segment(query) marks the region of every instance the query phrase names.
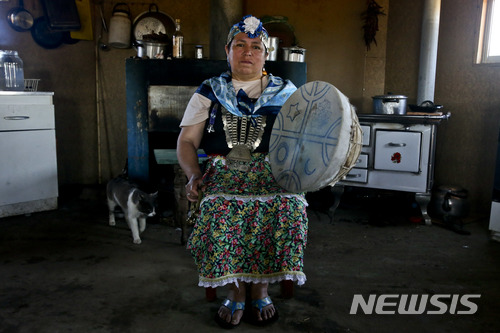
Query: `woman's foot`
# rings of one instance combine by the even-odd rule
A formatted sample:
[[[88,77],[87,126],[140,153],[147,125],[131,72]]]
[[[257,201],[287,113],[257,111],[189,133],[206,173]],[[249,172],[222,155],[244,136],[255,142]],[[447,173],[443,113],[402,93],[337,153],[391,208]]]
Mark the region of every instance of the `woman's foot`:
[[[227,297],[227,299],[223,302],[216,315],[216,320],[220,326],[226,328],[230,328],[235,327],[239,325],[242,319],[244,313],[246,293],[244,283],[239,282],[239,289],[233,283],[230,287]]]
[[[278,318],[278,313],[268,294],[268,284],[257,283],[259,284],[252,284],[251,292],[252,304],[252,320],[254,324],[261,325],[266,325],[276,321]]]

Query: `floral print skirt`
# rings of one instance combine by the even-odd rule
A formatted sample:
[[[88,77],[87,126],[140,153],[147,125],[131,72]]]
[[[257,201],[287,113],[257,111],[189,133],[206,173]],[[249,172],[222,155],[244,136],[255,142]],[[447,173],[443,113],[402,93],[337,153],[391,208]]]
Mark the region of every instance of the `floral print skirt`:
[[[225,156],[209,156],[203,181],[206,186],[200,206],[200,213],[187,244],[199,270],[199,287],[218,287],[230,283],[246,282],[263,283],[271,283],[289,279],[300,285],[304,283],[306,279],[303,269],[303,255],[306,244],[308,223],[306,211],[307,204],[304,194],[290,193],[279,186],[273,178],[266,154],[253,153],[250,171],[244,172],[227,169]]]

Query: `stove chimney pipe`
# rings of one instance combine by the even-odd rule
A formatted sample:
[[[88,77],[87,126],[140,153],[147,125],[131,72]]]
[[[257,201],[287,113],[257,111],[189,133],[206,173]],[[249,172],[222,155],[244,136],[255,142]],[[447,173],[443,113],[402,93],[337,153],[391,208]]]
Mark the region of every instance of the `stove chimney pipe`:
[[[210,16],[211,20],[210,33],[210,59],[219,60],[226,60],[225,47],[227,35],[232,25],[240,21],[243,15],[243,0],[211,0],[210,5]]]
[[[439,28],[440,14],[441,0],[425,0],[423,17],[421,42],[420,51],[420,61],[418,85],[418,89],[417,104],[419,105],[424,101],[429,100],[434,102],[434,96],[437,58]]]

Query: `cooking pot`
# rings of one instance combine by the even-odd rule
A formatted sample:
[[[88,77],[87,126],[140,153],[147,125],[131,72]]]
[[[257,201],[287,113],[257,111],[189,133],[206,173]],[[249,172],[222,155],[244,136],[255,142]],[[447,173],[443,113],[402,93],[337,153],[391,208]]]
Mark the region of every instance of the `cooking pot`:
[[[439,188],[433,192],[431,202],[429,209],[431,214],[444,218],[462,218],[468,215],[469,208],[467,197],[468,191],[458,186],[448,186],[445,185],[437,187]]]
[[[23,0],[19,0],[19,7],[14,8],[10,10],[7,14],[7,21],[10,26],[15,30],[21,32],[26,31],[31,29],[34,23],[34,18],[30,12],[24,9]]]
[[[282,48],[283,54],[283,60],[285,61],[298,62],[303,62],[305,61],[305,57],[306,49],[295,46],[291,47],[284,47]]]
[[[380,95],[372,97],[373,101],[373,105],[374,113],[377,114],[404,115],[406,114],[407,97],[402,95],[394,95],[390,94],[388,95]]]
[[[164,59],[168,54],[167,48],[169,44],[167,43],[152,42],[146,41],[138,40],[134,42],[134,46],[137,50],[137,56],[141,58],[158,59]]]

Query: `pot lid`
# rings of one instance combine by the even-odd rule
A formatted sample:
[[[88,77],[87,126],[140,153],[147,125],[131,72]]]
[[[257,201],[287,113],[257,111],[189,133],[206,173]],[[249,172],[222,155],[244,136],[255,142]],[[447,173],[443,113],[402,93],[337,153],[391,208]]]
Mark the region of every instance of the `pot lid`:
[[[140,45],[149,46],[168,46],[169,44],[165,42],[160,42],[144,40],[136,40],[136,44]]]
[[[293,51],[296,50],[302,51],[306,51],[306,49],[304,48],[302,48],[298,46],[293,46],[289,47],[282,47],[282,49],[287,50]]]
[[[371,97],[374,99],[407,99],[407,96],[401,95],[397,95],[389,94],[387,95],[379,95]]]

